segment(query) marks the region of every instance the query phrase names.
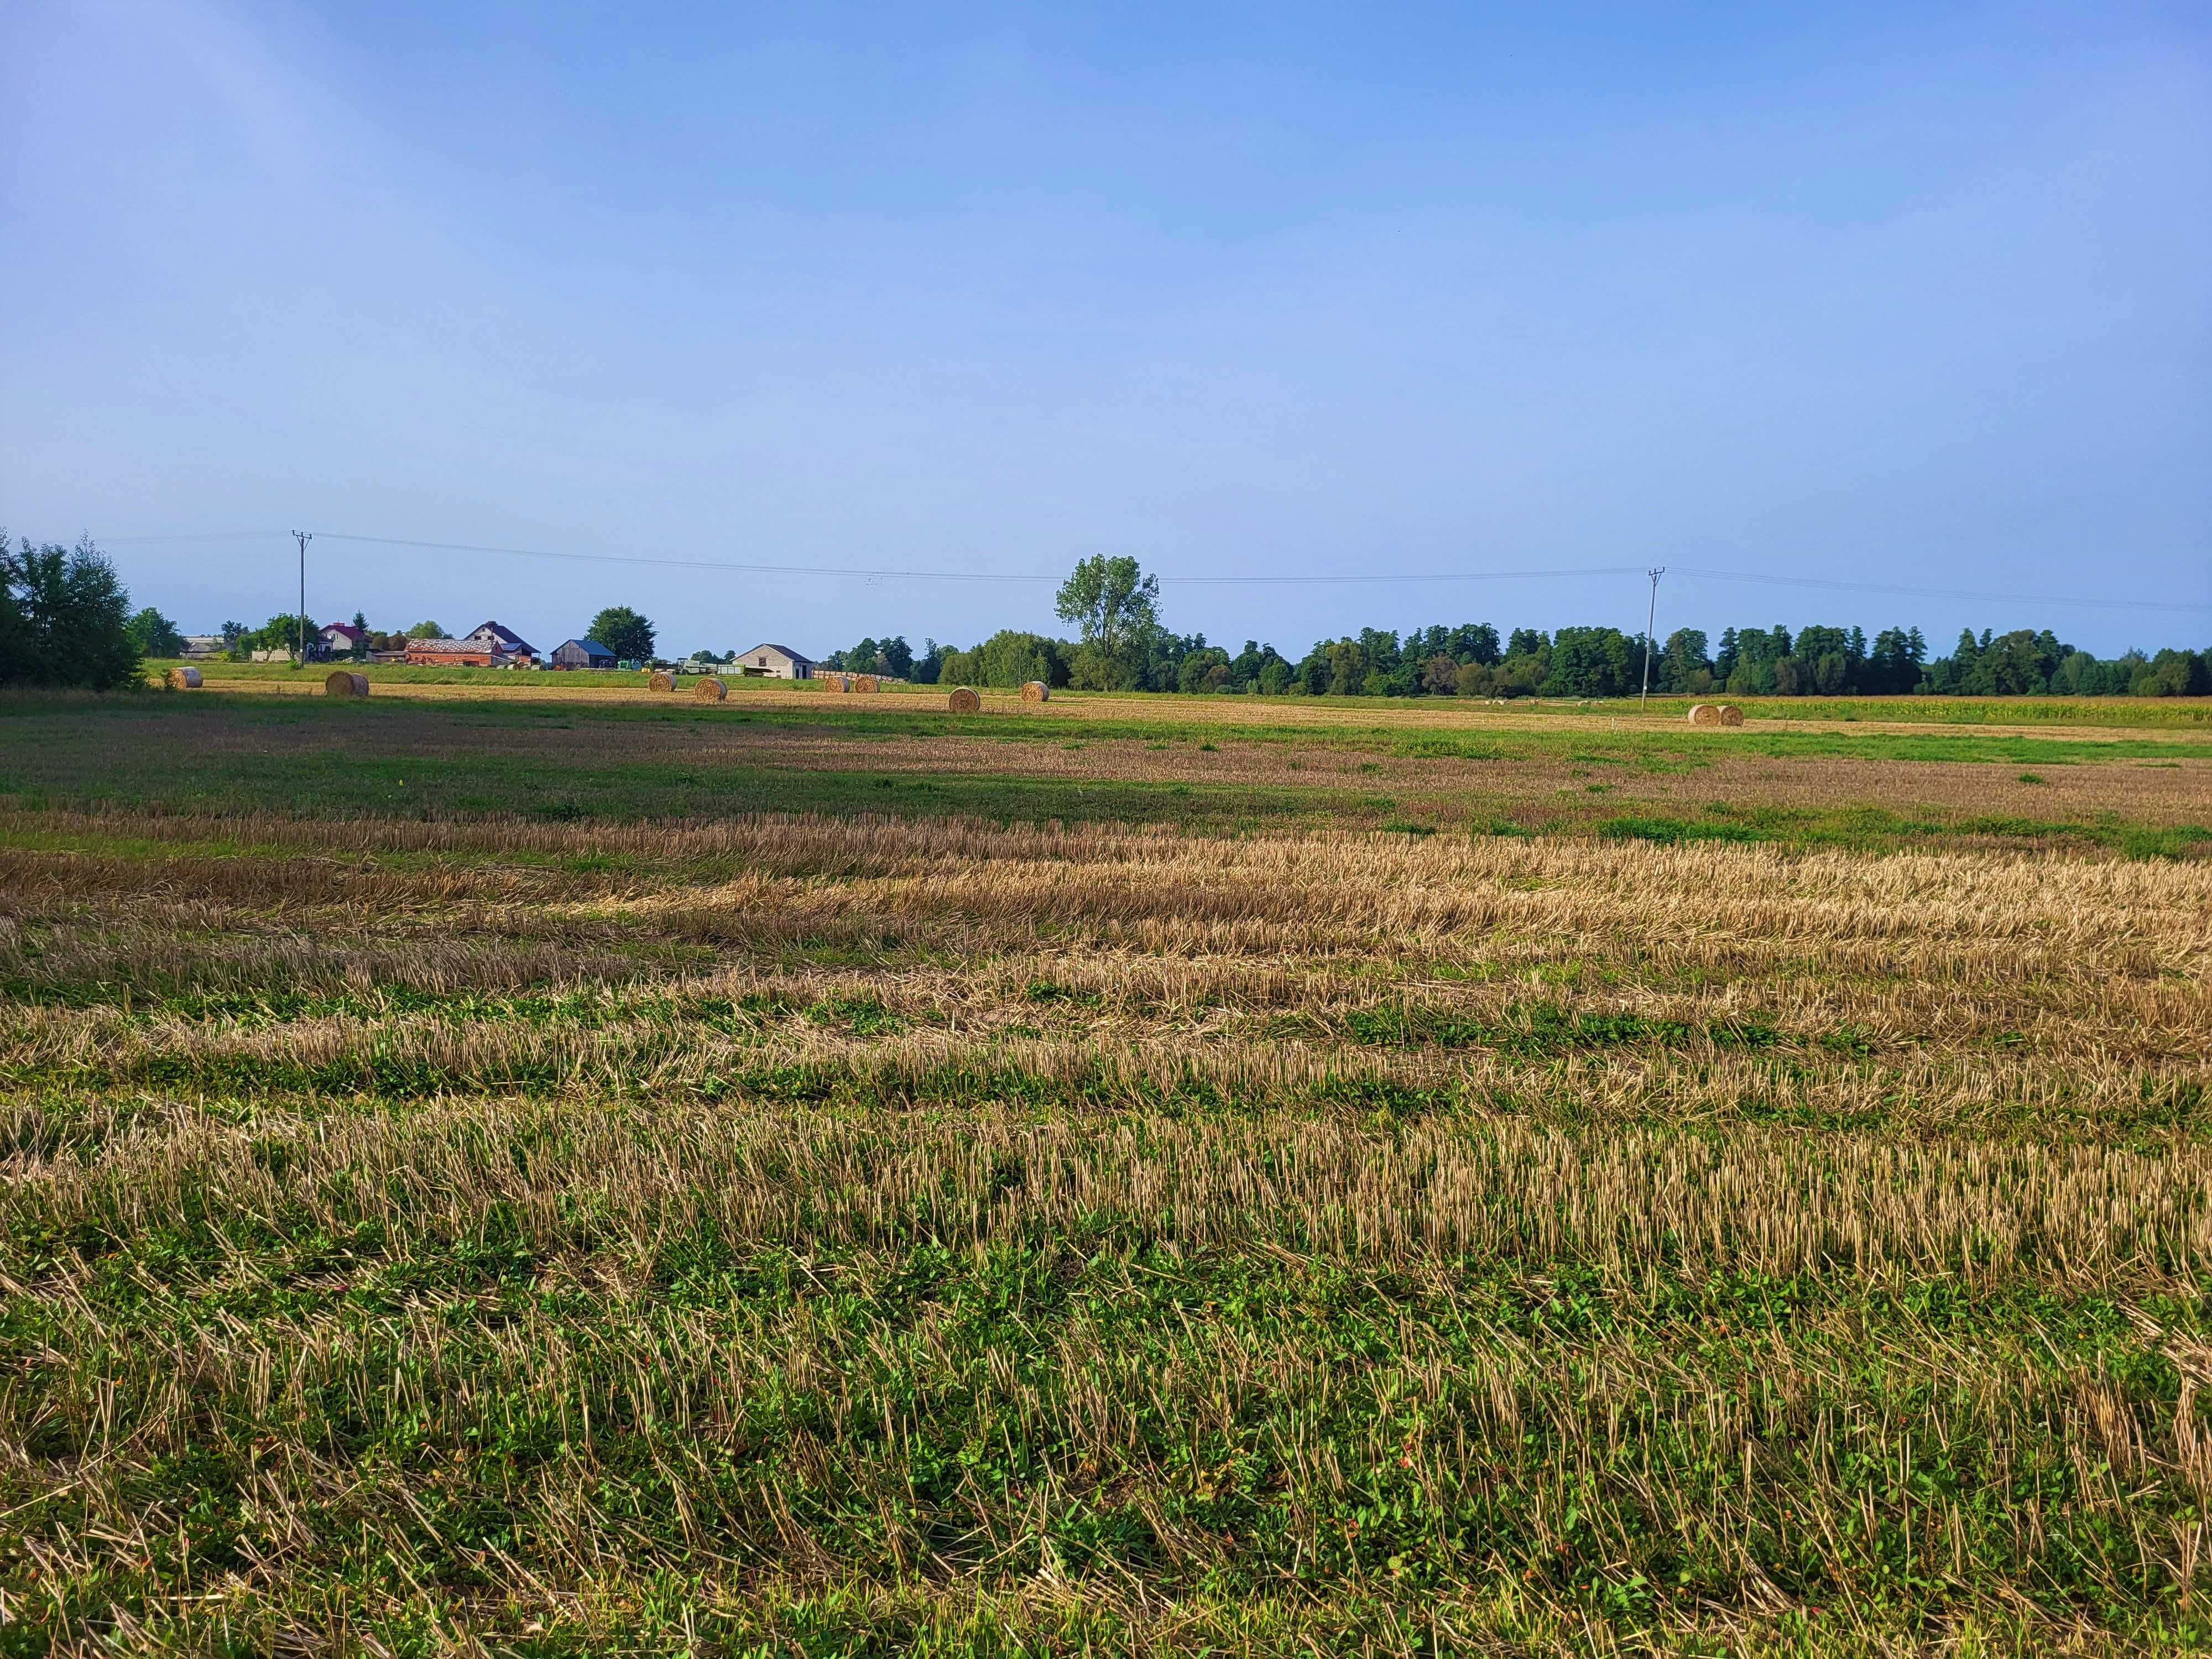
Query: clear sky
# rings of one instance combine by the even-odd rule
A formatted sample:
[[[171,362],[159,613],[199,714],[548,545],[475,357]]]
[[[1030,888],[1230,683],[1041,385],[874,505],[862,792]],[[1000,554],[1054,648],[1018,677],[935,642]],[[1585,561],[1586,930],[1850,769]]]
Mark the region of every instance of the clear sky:
[[[2212,9],[2201,3],[1498,6],[838,8],[430,3],[307,6],[10,0],[0,11],[0,525],[39,540],[107,540],[135,593],[193,630],[290,608],[291,529],[741,562],[1057,574],[1089,552],[1133,553],[1161,574],[1551,569],[1651,563],[2212,607]],[[1000,626],[1050,626],[1052,587],[668,571],[382,548],[325,538],[312,549],[310,611],[389,626],[502,619],[549,647],[610,602],[645,610],[673,651],[781,641],[818,655],[868,633],[969,642]],[[1643,623],[1644,582],[1637,576],[1413,587],[1165,587],[1170,625],[1290,649],[1363,624]],[[2048,626],[2090,649],[2212,641],[2212,608],[2162,614],[1831,593],[1669,578],[1659,625],[1918,622],[1943,647],[1962,625]],[[241,531],[237,541],[126,541]]]

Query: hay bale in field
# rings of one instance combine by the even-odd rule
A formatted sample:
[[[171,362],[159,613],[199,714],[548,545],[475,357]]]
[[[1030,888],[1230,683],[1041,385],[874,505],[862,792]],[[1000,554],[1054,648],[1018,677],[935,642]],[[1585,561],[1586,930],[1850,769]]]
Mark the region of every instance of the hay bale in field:
[[[367,675],[356,672],[334,671],[325,677],[325,695],[335,697],[363,697],[369,695],[370,687]]]
[[[675,678],[669,671],[655,670],[651,672],[648,684],[652,691],[661,693],[672,692],[675,689]]]
[[[879,678],[873,674],[857,674],[850,677],[848,689],[854,693],[872,694],[879,692]]]
[[[1722,718],[1720,707],[1717,705],[1698,704],[1692,706],[1688,713],[1688,722],[1695,726],[1712,726],[1720,724]]]
[[[1021,698],[1026,702],[1035,702],[1041,703],[1049,700],[1049,689],[1046,683],[1040,681],[1032,681],[1024,684],[1021,690]]]
[[[705,676],[701,678],[695,687],[692,694],[696,700],[709,702],[719,702],[726,699],[727,693],[726,684],[721,678],[713,676]]]
[[[948,698],[948,708],[954,714],[975,714],[981,711],[981,697],[973,689],[963,686],[953,690]]]
[[[174,690],[199,689],[203,684],[203,675],[196,666],[184,665],[169,669],[165,678],[167,686]]]
[[[1727,726],[1740,726],[1744,724],[1744,714],[1740,708],[1735,705],[1724,704],[1718,707],[1719,723]]]
[[[827,690],[834,693],[842,694],[850,693],[854,689],[853,677],[839,673],[819,677]]]

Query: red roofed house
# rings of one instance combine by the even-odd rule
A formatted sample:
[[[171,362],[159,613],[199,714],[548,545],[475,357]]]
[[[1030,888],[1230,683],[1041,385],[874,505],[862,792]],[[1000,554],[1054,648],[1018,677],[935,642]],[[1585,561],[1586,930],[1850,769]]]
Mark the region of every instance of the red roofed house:
[[[333,623],[324,626],[319,632],[319,640],[325,653],[331,657],[350,657],[367,644],[367,631],[347,623]]]

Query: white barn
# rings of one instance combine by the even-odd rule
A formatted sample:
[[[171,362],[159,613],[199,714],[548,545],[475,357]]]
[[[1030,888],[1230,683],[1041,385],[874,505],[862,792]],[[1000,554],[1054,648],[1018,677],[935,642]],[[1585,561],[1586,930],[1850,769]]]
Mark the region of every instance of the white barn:
[[[736,671],[744,677],[800,679],[811,678],[816,665],[812,660],[785,647],[772,643],[764,643],[738,655]]]

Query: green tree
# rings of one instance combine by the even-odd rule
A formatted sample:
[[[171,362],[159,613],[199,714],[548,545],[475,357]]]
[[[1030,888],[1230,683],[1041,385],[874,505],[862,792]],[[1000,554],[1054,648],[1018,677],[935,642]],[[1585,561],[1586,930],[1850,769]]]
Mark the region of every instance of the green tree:
[[[1911,692],[1923,678],[1927,653],[1925,641],[1918,629],[1892,629],[1881,630],[1876,636],[1866,665],[1862,690],[1884,694],[1903,694]]]
[[[175,623],[154,607],[146,607],[132,616],[125,625],[143,657],[162,658],[181,655],[185,641]]]
[[[1115,689],[1134,684],[1140,674],[1149,636],[1158,628],[1157,577],[1144,575],[1134,557],[1097,555],[1080,562],[1058,592],[1055,614],[1077,627],[1088,653],[1085,678],[1115,681],[1093,689]]]
[[[294,651],[298,644],[300,627],[297,613],[280,613],[270,617],[260,628],[246,631],[240,635],[234,651]]]
[[[1640,642],[1610,627],[1560,628],[1553,638],[1549,672],[1541,685],[1544,695],[1551,696],[1605,697],[1623,695],[1639,684],[1641,660]]]
[[[1701,694],[1710,690],[1714,681],[1713,667],[1707,657],[1707,636],[1702,629],[1685,628],[1677,629],[1668,637],[1662,653],[1653,665],[1654,690]]]
[[[138,676],[143,654],[130,629],[128,596],[109,562],[86,539],[72,550],[52,544],[35,548],[26,539],[12,556],[0,538],[0,684],[82,687],[104,690],[131,684]]]
[[[1182,654],[1176,670],[1176,690],[1187,693],[1213,693],[1228,690],[1231,676],[1231,659],[1224,647],[1200,645]]]
[[[2212,690],[2212,676],[2203,656],[2195,652],[2170,648],[2160,649],[2132,678],[2130,691],[2138,696],[2202,696]]]
[[[405,637],[410,640],[437,639],[449,637],[442,625],[434,621],[425,621],[416,624],[406,631]]]
[[[652,622],[633,609],[623,605],[605,608],[592,618],[585,636],[599,641],[622,661],[647,661],[653,658],[656,631]]]
[[[1459,665],[1454,678],[1453,694],[1463,697],[1490,697],[1496,689],[1498,672],[1492,665],[1475,661],[1470,661]]]
[[[1009,689],[1038,679],[1054,688],[1070,684],[1066,648],[1060,641],[1018,630],[1003,630],[972,650],[945,652],[939,664],[942,683]]]

